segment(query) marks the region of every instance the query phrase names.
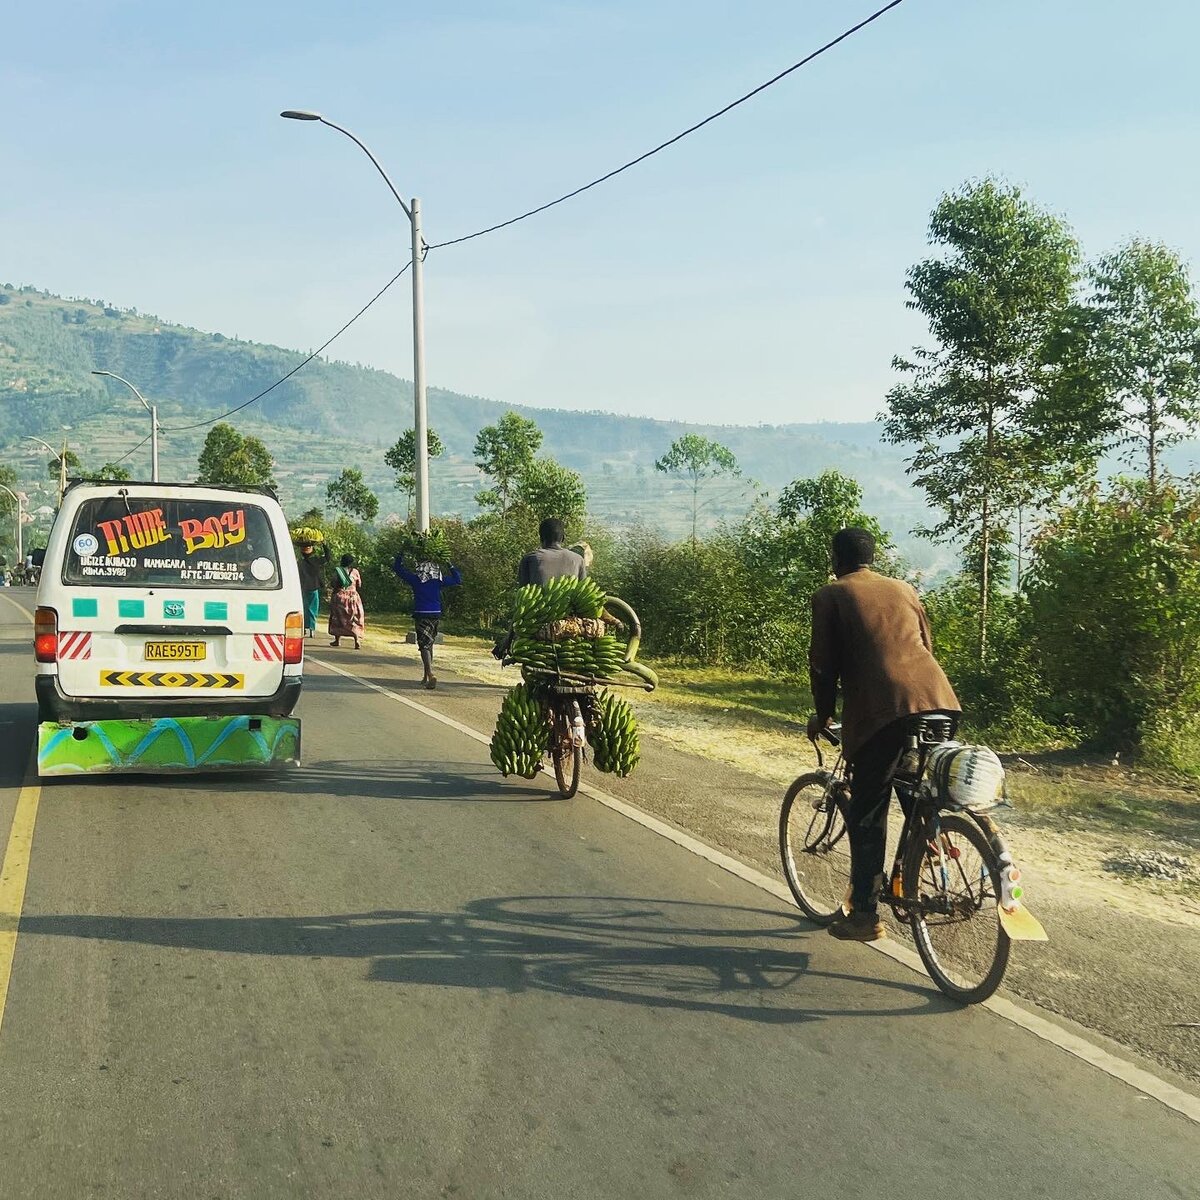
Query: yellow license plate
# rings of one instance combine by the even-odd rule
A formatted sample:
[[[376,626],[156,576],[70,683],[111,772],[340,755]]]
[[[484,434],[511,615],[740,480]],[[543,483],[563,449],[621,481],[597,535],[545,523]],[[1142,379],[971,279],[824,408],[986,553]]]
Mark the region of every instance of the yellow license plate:
[[[150,661],[200,661],[206,658],[206,643],[200,642],[146,642],[145,647],[145,660]]]

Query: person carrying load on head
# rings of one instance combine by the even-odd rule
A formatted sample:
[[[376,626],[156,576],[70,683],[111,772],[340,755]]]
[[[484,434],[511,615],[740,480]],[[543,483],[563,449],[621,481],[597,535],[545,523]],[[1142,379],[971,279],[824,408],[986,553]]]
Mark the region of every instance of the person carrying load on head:
[[[433,656],[442,610],[441,592],[444,587],[461,585],[462,577],[458,569],[449,564],[444,567],[434,561],[421,561],[410,570],[405,564],[405,556],[402,552],[394,561],[393,569],[397,576],[411,587],[413,592],[413,611],[416,640],[423,667],[423,685],[431,690],[437,687],[437,679],[433,672]]]
[[[933,653],[928,617],[913,586],[874,572],[875,538],[863,528],[844,528],[832,538],[832,562],[836,581],[819,589],[813,597],[809,676],[816,711],[808,720],[807,735],[814,740],[834,719],[839,681],[843,694],[842,748],[851,770],[851,798],[846,817],[851,853],[851,911],[835,920],[828,932],[842,940],[873,941],[885,935],[876,910],[884,876],[886,831],[893,781],[907,747],[909,717],[936,712],[960,715],[960,703]]]
[[[324,582],[324,568],[330,557],[328,545],[323,543],[321,547],[321,556],[317,555],[314,541],[306,540],[299,543],[300,557],[297,563],[301,584],[303,603],[304,634],[306,638],[315,636],[320,607],[321,590]]]

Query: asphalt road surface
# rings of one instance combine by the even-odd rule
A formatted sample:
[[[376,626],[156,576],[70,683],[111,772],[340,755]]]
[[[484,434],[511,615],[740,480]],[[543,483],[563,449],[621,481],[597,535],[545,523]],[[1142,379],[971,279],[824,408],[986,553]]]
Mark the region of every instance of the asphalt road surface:
[[[815,1197],[1196,1197],[1198,1126],[1154,1100],[983,1010],[959,1010],[904,966],[806,927],[783,903],[590,799],[554,800],[544,782],[501,781],[477,741],[351,680],[311,664],[302,703],[305,767],[286,775],[48,780],[42,788],[0,1039],[0,1194],[6,1198],[161,1197]],[[28,770],[34,722],[29,620],[9,599],[32,608],[31,594],[5,589],[0,605],[0,838],[9,829]]]

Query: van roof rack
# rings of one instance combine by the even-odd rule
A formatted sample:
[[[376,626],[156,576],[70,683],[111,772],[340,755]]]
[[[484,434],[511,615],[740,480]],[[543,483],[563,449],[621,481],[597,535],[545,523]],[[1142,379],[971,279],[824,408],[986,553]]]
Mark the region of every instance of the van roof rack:
[[[278,501],[279,497],[274,489],[267,486],[255,486],[233,487],[227,485],[195,482],[161,480],[156,483],[148,480],[105,480],[74,477],[68,479],[67,492],[78,486],[86,485],[119,487],[128,486],[162,487],[200,489],[259,494]]]

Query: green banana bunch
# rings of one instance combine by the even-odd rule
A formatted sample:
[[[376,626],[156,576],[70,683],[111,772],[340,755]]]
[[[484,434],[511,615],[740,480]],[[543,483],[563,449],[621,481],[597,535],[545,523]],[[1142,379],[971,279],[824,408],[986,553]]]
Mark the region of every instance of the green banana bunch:
[[[640,759],[639,737],[633,711],[627,702],[603,690],[596,698],[593,707],[589,739],[593,752],[594,763],[599,771],[613,773],[623,778],[631,773]]]
[[[596,639],[570,639],[556,643],[546,643],[526,637],[516,637],[509,652],[511,657],[522,665],[547,671],[599,678],[612,678],[621,668],[626,653],[623,646],[614,635],[605,635]]]
[[[522,665],[554,671],[559,670],[559,647],[553,644],[540,642],[527,637],[517,637],[510,648],[508,655]]]
[[[525,778],[533,778],[539,770],[548,746],[548,726],[544,711],[525,685],[521,684],[511,688],[504,698],[490,745],[492,763],[506,776],[515,774]]]
[[[625,656],[625,648],[614,635],[607,634],[591,642],[594,665],[593,675],[607,679],[615,676],[622,666]]]
[[[570,581],[574,585],[571,603],[571,615],[589,618],[599,618],[602,614],[606,597],[604,593],[592,579]]]
[[[531,638],[535,635],[536,631],[553,618],[549,615],[551,610],[551,600],[546,591],[539,585],[534,584],[519,588],[515,594],[513,612],[513,628],[518,635]]]

